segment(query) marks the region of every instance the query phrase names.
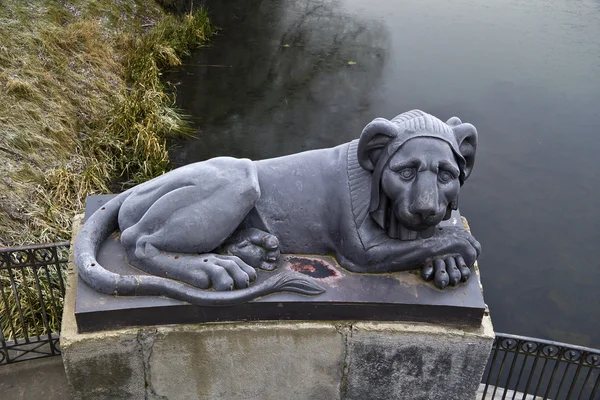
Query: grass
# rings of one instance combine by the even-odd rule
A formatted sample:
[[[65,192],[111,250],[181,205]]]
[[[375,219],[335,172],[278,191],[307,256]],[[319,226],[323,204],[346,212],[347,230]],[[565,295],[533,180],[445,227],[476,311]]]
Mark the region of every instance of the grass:
[[[152,0],[0,0],[0,169],[0,247],[70,240],[72,215],[81,211],[87,195],[117,191],[164,173],[168,164],[166,140],[169,136],[186,133],[186,124],[174,106],[174,98],[161,80],[161,71],[181,64],[180,57],[206,42],[215,31],[204,11],[178,16],[168,15]],[[0,316],[4,330],[7,312],[13,305],[0,305]],[[37,294],[27,290],[27,279],[21,279],[23,299]]]
[[[0,6],[0,162],[4,171],[0,177],[0,246],[17,245],[64,240],[70,236],[72,214],[82,209],[86,195],[108,191],[118,183],[118,189],[146,180],[165,172],[168,162],[165,140],[171,135],[185,133],[185,123],[173,105],[173,95],[167,91],[160,78],[162,70],[180,65],[180,57],[206,41],[214,31],[204,11],[178,16],[166,15],[155,2],[144,0],[40,0],[36,1],[2,0]]]
[[[58,269],[56,265],[49,265],[44,267],[0,268],[0,323],[1,330],[5,340],[11,340],[15,338],[23,339],[27,336],[32,337],[48,335],[50,333],[59,332],[63,306],[63,296],[62,289],[66,280],[66,268]],[[59,259],[63,260],[68,258],[68,248],[61,247],[56,249]],[[41,291],[43,297],[38,296]]]

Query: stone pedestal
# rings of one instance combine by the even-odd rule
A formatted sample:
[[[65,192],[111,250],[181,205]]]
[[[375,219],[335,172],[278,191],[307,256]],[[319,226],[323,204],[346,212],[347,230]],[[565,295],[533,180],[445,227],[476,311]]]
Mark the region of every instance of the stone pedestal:
[[[474,399],[488,358],[494,335],[490,317],[486,312],[477,324],[409,322],[362,321],[358,320],[310,321],[245,321],[124,327],[85,333],[79,333],[75,317],[78,281],[75,267],[71,260],[61,335],[61,345],[66,372],[75,399],[249,399],[263,400],[298,399],[322,400],[343,399],[369,400],[414,399]],[[470,278],[478,283],[479,275]],[[102,309],[101,298],[97,307]]]

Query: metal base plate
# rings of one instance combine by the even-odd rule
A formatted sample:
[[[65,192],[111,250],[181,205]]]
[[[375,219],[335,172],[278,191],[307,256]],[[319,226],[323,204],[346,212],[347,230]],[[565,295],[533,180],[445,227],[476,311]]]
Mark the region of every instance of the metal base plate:
[[[119,297],[96,292],[79,279],[75,314],[79,332],[91,332],[131,326],[254,320],[357,320],[425,322],[477,326],[481,323],[485,307],[477,270],[467,283],[441,290],[434,287],[433,283],[423,281],[417,271],[382,274],[356,274],[343,269],[332,257],[307,255],[282,255],[279,268],[274,272],[259,271],[257,281],[262,281],[273,275],[289,269],[312,276],[327,292],[318,296],[307,296],[291,293],[276,293],[241,305],[215,307],[199,306],[161,297]],[[97,258],[102,266],[116,273],[141,275],[146,273],[127,264],[122,246],[115,237],[110,237],[103,245]],[[115,195],[89,196],[86,207],[86,218],[107,201]],[[462,224],[457,212],[446,224]]]

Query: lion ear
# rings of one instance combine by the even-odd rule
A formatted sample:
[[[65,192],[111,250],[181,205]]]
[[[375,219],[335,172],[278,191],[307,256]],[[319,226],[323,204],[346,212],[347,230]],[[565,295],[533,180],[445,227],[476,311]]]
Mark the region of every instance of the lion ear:
[[[376,118],[365,127],[360,136],[357,151],[357,156],[359,163],[365,170],[372,171],[374,170],[382,151],[388,143],[398,135],[398,129],[395,124],[383,118]]]
[[[471,173],[474,166],[478,135],[475,127],[468,123],[460,123],[452,127],[455,136],[459,147],[459,150],[466,163],[462,171],[464,175],[461,183],[468,178]],[[460,122],[458,118],[454,117],[449,120],[449,122],[455,118]]]
[[[461,124],[462,124],[462,122],[459,118],[454,116],[447,120],[446,124],[452,127],[457,126]]]

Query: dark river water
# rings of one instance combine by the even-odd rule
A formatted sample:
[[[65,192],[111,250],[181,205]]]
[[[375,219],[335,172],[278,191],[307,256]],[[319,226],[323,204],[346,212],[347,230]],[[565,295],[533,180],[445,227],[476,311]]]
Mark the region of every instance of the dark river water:
[[[460,207],[485,250],[479,261],[486,298],[496,330],[600,347],[600,81],[600,0],[412,0],[284,1],[234,0],[208,2],[212,19],[221,29],[209,47],[199,50],[186,60],[182,70],[167,75],[170,82],[176,85],[179,105],[194,123],[196,137],[175,142],[170,153],[176,166],[224,155],[262,159],[310,149],[333,146],[357,138],[365,125],[378,115],[387,118],[416,107],[445,119],[455,115],[479,128],[480,140],[474,172],[461,191]]]

